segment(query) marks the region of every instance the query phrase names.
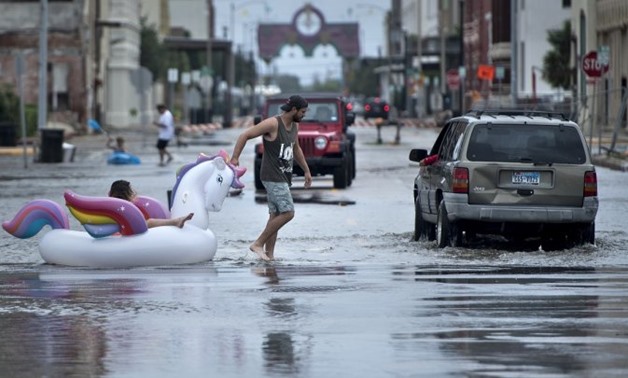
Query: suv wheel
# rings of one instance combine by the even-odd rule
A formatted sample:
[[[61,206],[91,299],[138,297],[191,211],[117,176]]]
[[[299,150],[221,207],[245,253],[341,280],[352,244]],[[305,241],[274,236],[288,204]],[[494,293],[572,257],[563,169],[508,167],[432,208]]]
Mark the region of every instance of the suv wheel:
[[[418,196],[415,201],[415,228],[413,238],[414,241],[418,241],[426,237],[428,241],[434,241],[436,238],[435,226],[427,222],[423,219],[421,210],[420,201]]]
[[[334,188],[340,189],[344,189],[348,186],[349,163],[348,159],[344,158],[342,164],[334,169],[333,178],[333,184]]]
[[[425,222],[422,216],[420,202],[418,196],[415,200],[415,223],[413,239],[414,241],[418,241],[422,239],[425,234]]]
[[[443,248],[449,246],[455,247],[462,246],[463,242],[463,237],[462,232],[455,222],[450,222],[448,219],[446,207],[444,201],[441,201],[439,205],[438,212],[436,230],[436,238],[438,247]]]
[[[591,222],[590,224],[583,225],[578,228],[577,233],[578,233],[577,238],[578,244],[584,245],[585,244],[595,244],[595,222]]]

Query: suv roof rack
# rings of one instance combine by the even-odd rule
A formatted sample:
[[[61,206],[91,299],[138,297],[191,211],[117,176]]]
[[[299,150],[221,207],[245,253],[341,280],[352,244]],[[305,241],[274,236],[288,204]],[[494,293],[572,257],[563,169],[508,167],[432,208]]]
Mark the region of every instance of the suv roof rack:
[[[567,121],[569,120],[564,113],[559,112],[547,111],[534,110],[516,109],[485,109],[483,110],[473,110],[465,114],[467,116],[471,116],[479,118],[483,115],[498,116],[496,115],[515,116],[525,116],[530,117],[536,116],[549,118],[547,119],[558,118]]]

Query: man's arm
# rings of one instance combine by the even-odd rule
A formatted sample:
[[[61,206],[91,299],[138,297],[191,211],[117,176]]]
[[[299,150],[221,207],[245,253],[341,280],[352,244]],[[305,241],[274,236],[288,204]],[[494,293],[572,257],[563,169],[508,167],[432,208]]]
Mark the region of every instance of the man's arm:
[[[305,178],[304,187],[309,188],[312,182],[312,178],[311,173],[303,152],[300,146],[299,142],[297,137],[293,150],[294,157],[299,166],[301,167],[304,173],[304,180]]]
[[[272,135],[276,134],[278,126],[277,120],[273,117],[264,120],[258,124],[248,128],[243,132],[239,136],[236,141],[233,152],[231,156],[230,162],[238,167],[239,164],[239,158],[248,140],[264,135]]]

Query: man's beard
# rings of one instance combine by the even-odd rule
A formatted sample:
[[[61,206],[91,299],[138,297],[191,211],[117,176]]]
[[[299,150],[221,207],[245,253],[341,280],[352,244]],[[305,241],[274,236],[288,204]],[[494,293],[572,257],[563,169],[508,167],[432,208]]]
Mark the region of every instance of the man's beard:
[[[293,122],[297,122],[297,123],[301,121],[302,120],[304,116],[303,115],[299,116],[298,114],[295,114],[292,119]]]

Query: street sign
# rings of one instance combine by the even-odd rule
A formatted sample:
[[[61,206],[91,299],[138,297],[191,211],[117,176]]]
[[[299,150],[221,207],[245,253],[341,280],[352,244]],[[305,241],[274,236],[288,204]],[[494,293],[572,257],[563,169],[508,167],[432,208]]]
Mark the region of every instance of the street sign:
[[[460,77],[458,69],[449,69],[446,73],[446,82],[449,89],[453,91],[454,90],[458,90],[460,86]]]
[[[479,65],[477,71],[477,79],[492,81],[495,75],[495,67],[491,65]]]
[[[178,80],[178,69],[174,68],[169,68],[168,71],[168,82],[171,83],[176,83]]]
[[[503,66],[496,66],[495,69],[495,78],[499,81],[503,80],[505,76],[505,67]]]
[[[589,52],[583,57],[582,64],[582,68],[586,75],[589,77],[597,78],[608,72],[609,68],[609,64],[607,59],[598,59],[598,52],[594,50]]]

